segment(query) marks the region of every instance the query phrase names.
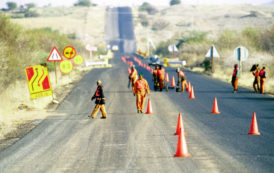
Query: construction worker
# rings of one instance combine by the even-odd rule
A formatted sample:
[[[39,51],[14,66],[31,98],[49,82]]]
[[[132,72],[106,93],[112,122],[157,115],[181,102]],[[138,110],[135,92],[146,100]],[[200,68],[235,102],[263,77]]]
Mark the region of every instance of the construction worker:
[[[132,88],[134,94],[134,85],[138,78],[138,73],[136,69],[135,70],[135,65],[132,65],[131,69],[131,73],[129,75],[129,82],[133,83],[132,84]]]
[[[159,68],[158,65],[156,65],[154,70],[153,71],[153,81],[156,81],[157,79],[157,72]]]
[[[150,94],[150,91],[148,83],[143,77],[143,74],[139,74],[139,78],[138,79],[135,83],[134,96],[136,95],[136,99],[137,113],[143,113],[145,100],[145,97]]]
[[[181,68],[177,68],[176,71],[178,75],[178,81],[177,85],[178,87],[181,82],[181,87],[182,87],[181,91],[184,92],[185,86],[187,90],[188,87],[186,77],[183,71],[181,70],[179,69]]]
[[[233,72],[232,77],[232,82],[231,80],[232,84],[232,85],[234,89],[233,93],[234,91],[234,93],[238,91],[238,86],[237,88],[239,76],[240,72],[239,71],[237,63],[236,65],[235,63]]]
[[[160,65],[159,69],[157,71],[157,77],[159,82],[160,90],[161,92],[164,86],[164,82],[165,72],[164,68]]]
[[[260,77],[259,76],[260,73],[259,64],[254,64],[251,69],[250,71],[251,71],[254,77],[253,88],[254,88],[254,92],[256,93],[260,91],[259,86]]]
[[[102,83],[99,79],[97,82],[97,89],[92,98],[90,99],[92,100],[96,99],[95,102],[96,105],[91,115],[91,119],[92,118],[94,119],[99,110],[100,108],[100,110],[102,114],[102,115],[101,119],[105,119],[107,116],[107,115],[104,104],[105,104],[105,99],[103,89]]]
[[[153,76],[152,79],[154,83],[154,90],[156,91],[158,87],[158,78],[157,73],[159,68],[158,65],[156,65],[154,71],[153,69],[153,74],[152,72]]]
[[[264,66],[260,71],[259,75],[260,77],[260,93],[263,94],[264,94],[264,87],[266,79],[266,75],[265,68]]]

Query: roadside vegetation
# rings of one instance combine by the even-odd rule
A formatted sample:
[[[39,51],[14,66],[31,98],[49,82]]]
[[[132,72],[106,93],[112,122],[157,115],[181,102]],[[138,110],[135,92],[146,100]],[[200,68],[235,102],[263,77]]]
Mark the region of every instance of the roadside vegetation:
[[[0,91],[2,91],[12,83],[17,80],[25,79],[24,68],[28,66],[36,64],[47,63],[46,60],[53,46],[55,46],[61,50],[68,45],[73,45],[77,50],[81,50],[84,46],[79,42],[75,40],[67,38],[69,37],[56,31],[52,30],[49,28],[34,29],[26,30],[20,26],[11,22],[9,18],[2,13],[0,13],[0,52],[1,50],[0,59],[1,65],[0,74]],[[53,70],[52,64],[48,64],[49,70]]]
[[[166,57],[175,58],[182,60],[186,60],[187,66],[193,70],[208,74],[214,77],[230,83],[233,65],[239,62],[235,60],[233,52],[235,48],[241,45],[245,47],[249,50],[249,56],[247,60],[243,62],[243,71],[239,83],[243,86],[251,88],[254,79],[250,71],[252,64],[258,64],[262,67],[265,66],[267,70],[267,83],[266,88],[268,92],[274,93],[274,69],[272,68],[274,64],[274,36],[273,7],[247,6],[243,8],[240,6],[200,6],[180,5],[176,4],[166,8],[157,7],[158,13],[151,15],[143,13],[140,9],[134,11],[139,17],[135,22],[135,32],[137,36],[138,50],[147,51],[148,40],[152,41],[156,46],[155,50],[150,49],[151,54],[157,54],[162,58]],[[211,75],[209,59],[205,59],[205,55],[211,46],[214,45],[221,57],[215,60],[215,73]],[[170,53],[167,46],[175,44],[179,50],[178,52]]]

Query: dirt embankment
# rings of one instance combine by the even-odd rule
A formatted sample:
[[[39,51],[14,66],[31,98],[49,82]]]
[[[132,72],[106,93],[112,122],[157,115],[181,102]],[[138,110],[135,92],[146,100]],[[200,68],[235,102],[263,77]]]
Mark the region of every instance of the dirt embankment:
[[[26,81],[18,81],[14,84],[10,85],[7,89],[0,94],[1,99],[0,104],[0,150],[10,145],[19,139],[35,127],[44,119],[49,116],[55,116],[49,112],[53,111],[58,105],[58,103],[62,101],[72,89],[75,83],[76,83],[92,68],[88,67],[79,67],[70,74],[68,75],[62,75],[59,71],[57,74],[58,81],[56,85],[54,72],[50,73],[51,83],[54,95],[36,99],[31,101],[29,94],[27,83]]]

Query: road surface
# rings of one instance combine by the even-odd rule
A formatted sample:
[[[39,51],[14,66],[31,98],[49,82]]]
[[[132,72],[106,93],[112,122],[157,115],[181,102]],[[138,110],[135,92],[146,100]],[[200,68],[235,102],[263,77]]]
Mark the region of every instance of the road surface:
[[[35,128],[21,139],[11,146],[0,152],[0,172],[6,173],[57,172],[83,173],[98,172],[221,172],[274,172],[274,99],[266,95],[253,94],[250,90],[239,88],[239,93],[233,94],[231,85],[190,71],[185,71],[188,79],[194,87],[196,100],[188,100],[188,93],[177,93],[171,89],[167,92],[151,92],[150,96],[154,115],[137,114],[134,97],[131,90],[127,88],[128,76],[127,70],[128,65],[122,63],[120,57],[124,55],[122,50],[112,61],[113,68],[101,69],[94,69],[84,76],[82,80],[77,83],[71,92],[59,106],[56,111],[52,112],[53,116],[44,120]],[[100,78],[104,86],[106,101],[106,109],[108,113],[107,119],[100,119],[100,112],[94,120],[88,117],[95,105],[90,99],[96,88],[96,82]],[[186,140],[191,158],[173,158],[176,151],[178,137],[173,135],[176,129],[178,114],[182,113],[186,134]],[[253,111],[257,113],[257,119],[261,136],[248,136]],[[216,115],[210,114],[214,97],[218,97],[218,104],[221,114]],[[153,88],[151,73],[137,65],[137,70],[144,73],[144,77],[148,80],[151,89]],[[175,75],[175,69],[167,69],[170,78]],[[118,13],[130,9],[126,8],[115,8]],[[125,22],[121,16],[118,25],[122,26],[121,22]],[[134,36],[128,35],[130,41]]]

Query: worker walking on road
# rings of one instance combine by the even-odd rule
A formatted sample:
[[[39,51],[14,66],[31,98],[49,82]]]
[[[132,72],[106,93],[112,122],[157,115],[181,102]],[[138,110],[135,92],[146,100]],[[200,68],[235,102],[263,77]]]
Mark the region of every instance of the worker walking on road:
[[[143,74],[139,74],[139,78],[138,79],[135,83],[134,96],[136,95],[136,99],[137,113],[143,113],[145,100],[146,96],[150,94],[150,91],[149,86],[147,80],[146,81],[143,77]]]
[[[254,92],[256,93],[260,91],[259,84],[260,78],[259,74],[260,74],[259,64],[254,64],[251,69],[250,71],[251,71],[254,77],[253,88],[254,88]]]
[[[239,71],[237,63],[236,65],[235,63],[233,72],[232,77],[232,82],[231,80],[232,84],[232,85],[234,89],[233,93],[234,91],[234,93],[238,91],[238,86],[237,88],[238,84],[238,81],[240,72]]]
[[[181,88],[182,86],[181,91],[184,92],[186,86],[186,90],[188,87],[186,77],[183,71],[181,70],[179,69],[181,68],[177,68],[176,71],[178,75],[178,81],[177,85],[179,86],[181,82]]]
[[[105,104],[105,99],[103,89],[103,87],[100,80],[98,80],[97,83],[97,89],[92,98],[90,99],[92,100],[96,99],[95,102],[96,105],[91,115],[91,119],[92,118],[94,119],[99,110],[100,108],[100,110],[102,114],[102,115],[101,119],[105,119],[107,116],[107,115],[104,104]]]
[[[131,68],[131,73],[129,75],[129,82],[133,83],[132,84],[132,88],[134,94],[134,87],[136,80],[137,82],[138,77],[138,73],[135,67],[135,66],[134,64]]]
[[[263,67],[260,71],[259,75],[260,77],[260,93],[263,94],[264,94],[264,90],[265,86],[263,85],[265,85],[266,77],[265,67]]]
[[[157,75],[159,83],[160,89],[161,92],[164,86],[164,82],[165,72],[164,68],[160,65],[159,69],[157,71]]]

